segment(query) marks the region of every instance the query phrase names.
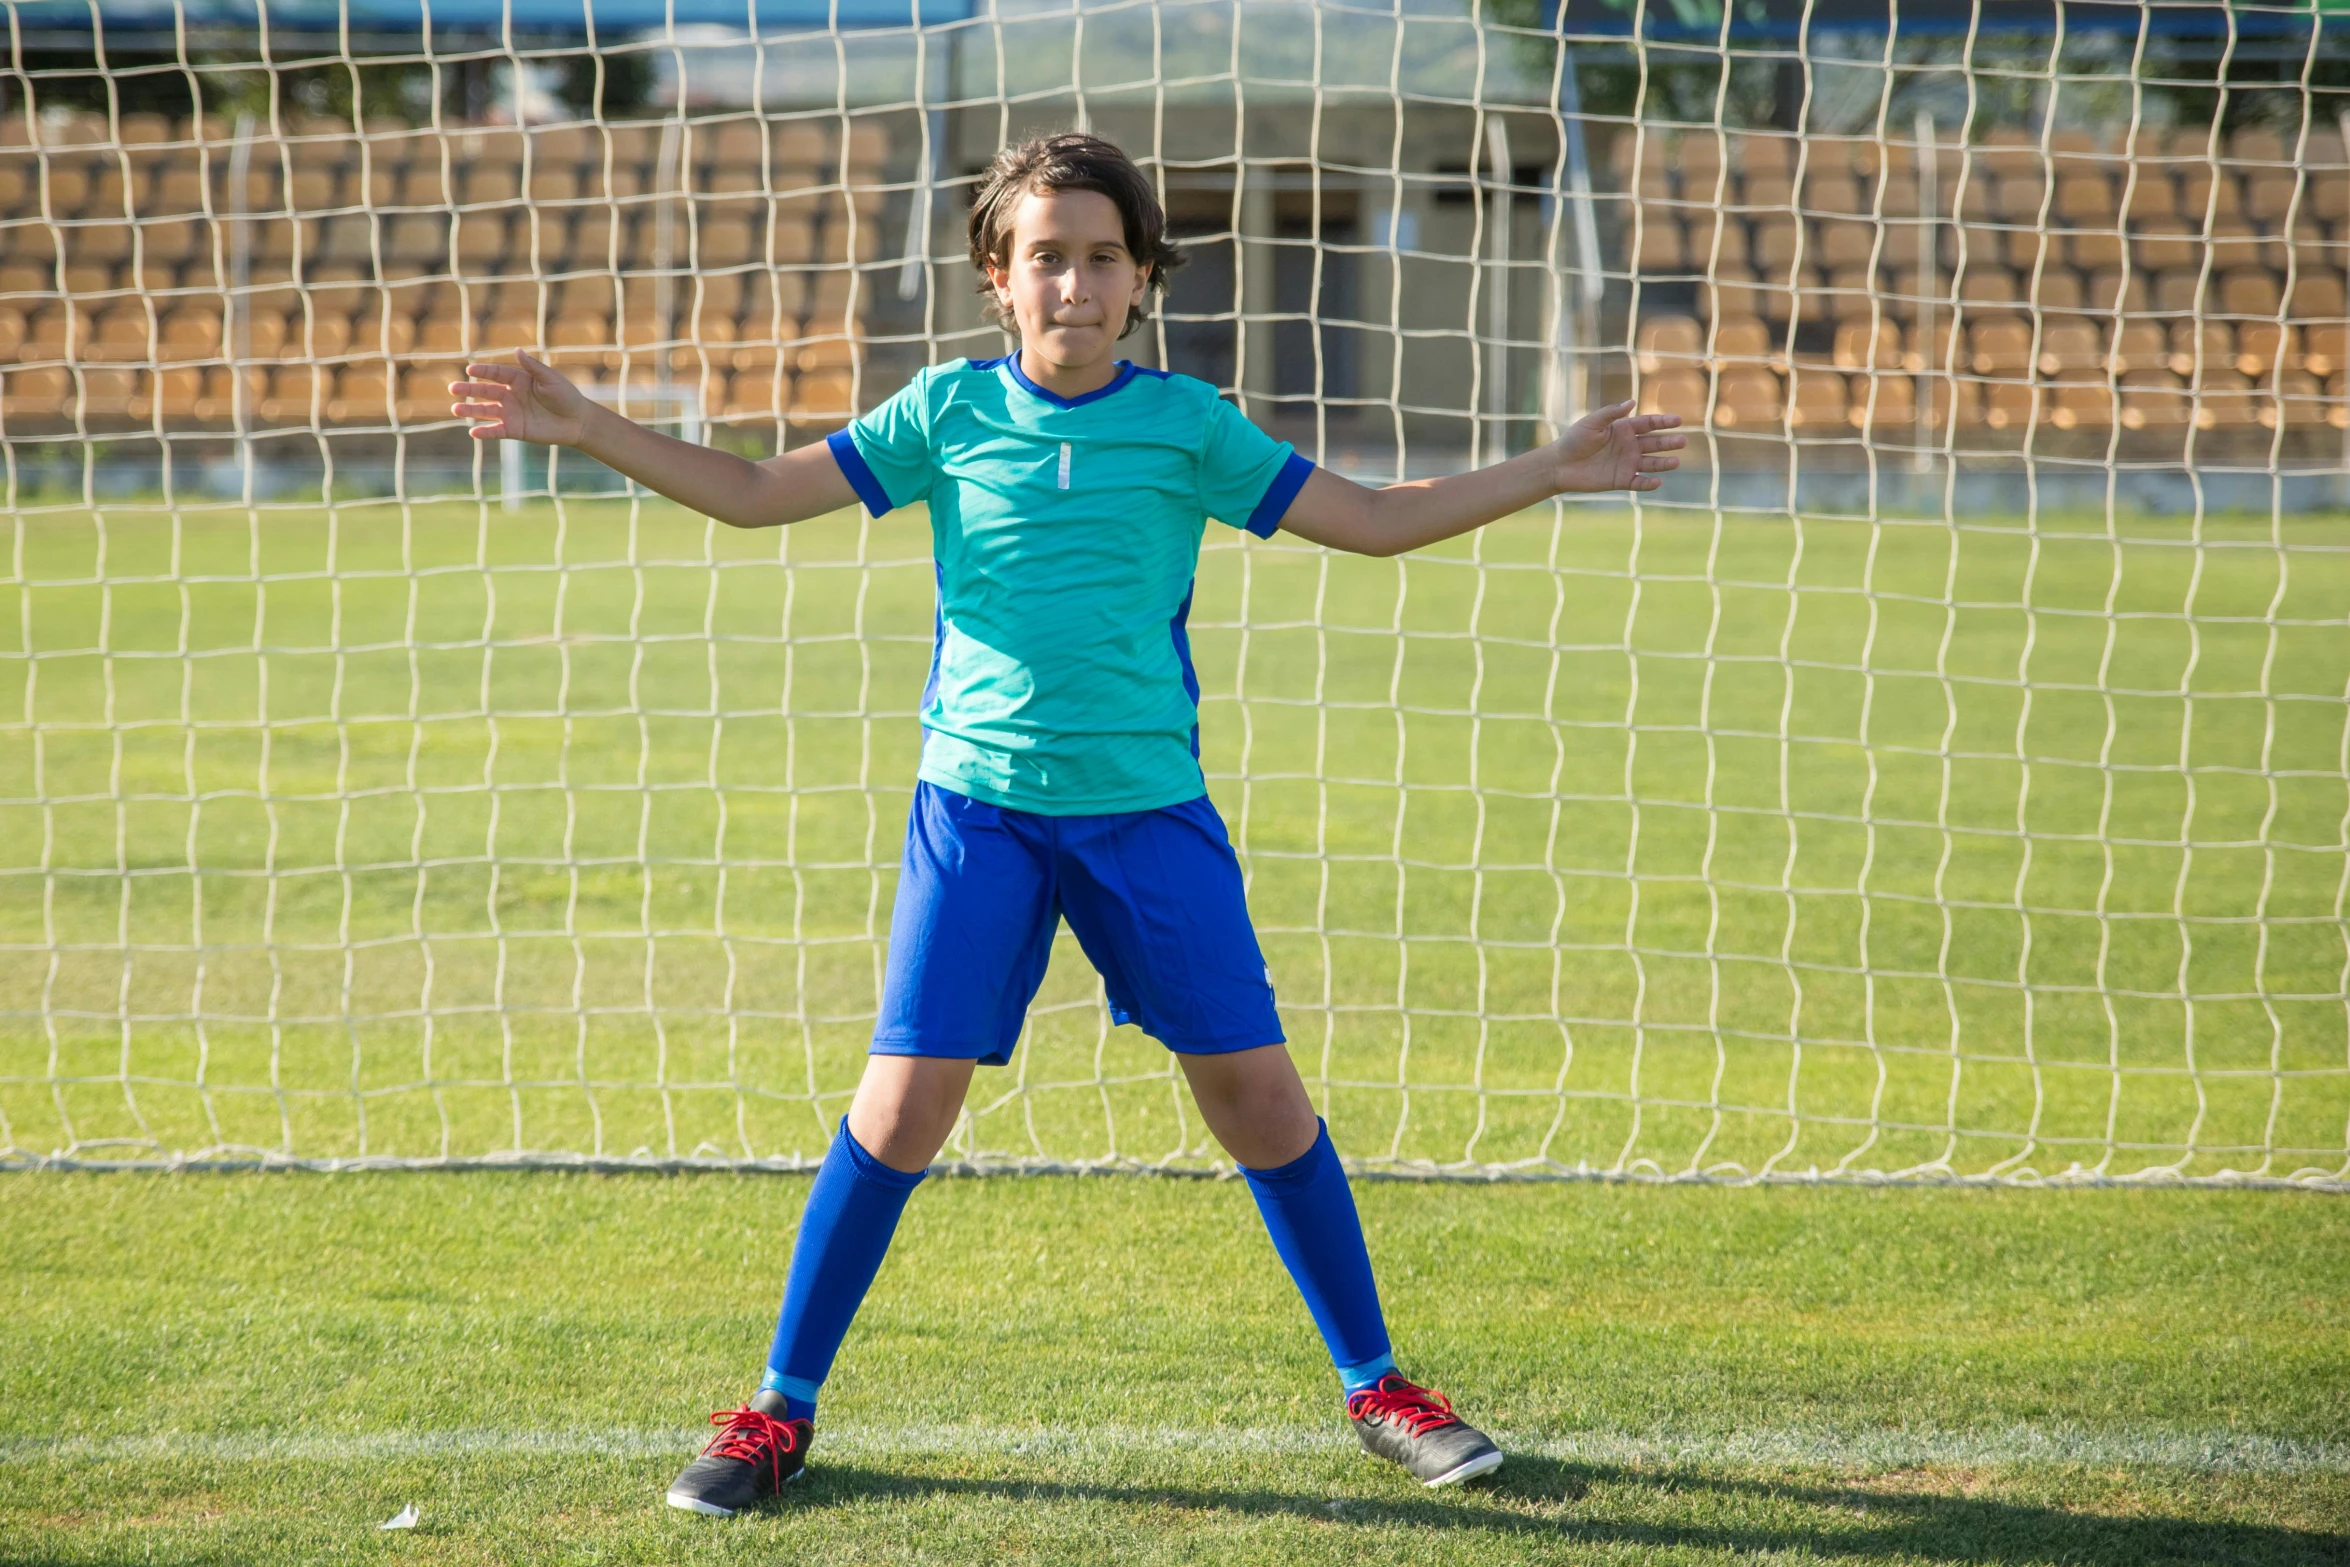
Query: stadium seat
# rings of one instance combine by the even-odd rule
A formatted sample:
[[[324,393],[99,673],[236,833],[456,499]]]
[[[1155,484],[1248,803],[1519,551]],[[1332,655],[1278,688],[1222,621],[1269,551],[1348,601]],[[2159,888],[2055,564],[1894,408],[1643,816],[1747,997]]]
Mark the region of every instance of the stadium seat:
[[[2077,380],[2058,383],[2047,388],[2046,415],[2049,423],[2061,430],[2105,428],[2113,422],[2115,408],[2113,390],[2104,380]]]
[[[2159,161],[2142,161],[2137,164],[2124,199],[2123,214],[2131,225],[2159,225],[2166,229],[2174,227],[2180,211],[2166,163]]]
[[[291,363],[277,367],[271,374],[265,392],[258,404],[260,420],[270,425],[307,425],[313,418],[313,388],[332,381],[328,369],[300,363]]]
[[[1869,210],[1858,181],[1842,168],[1833,166],[1842,161],[1823,152],[1821,143],[1815,143],[1802,186],[1800,205],[1807,212],[1837,215],[1865,215]]]
[[[31,317],[22,356],[28,360],[63,360],[82,350],[92,339],[94,320],[89,310],[53,303]]]
[[[459,361],[426,361],[405,366],[400,372],[395,410],[402,424],[439,422],[450,418],[451,399],[447,390],[448,384],[462,376],[463,366]]]
[[[1680,273],[1689,269],[1689,258],[1683,230],[1679,222],[1668,216],[1653,213],[1645,216],[1641,224],[1635,254],[1635,266],[1640,271],[1650,273]]]
[[[384,424],[390,422],[391,384],[390,365],[378,360],[363,360],[344,365],[337,373],[334,388],[326,409],[328,418],[338,423]]]
[[[2061,381],[2103,380],[2105,373],[2106,355],[2101,334],[2093,322],[2077,317],[2051,319],[2043,316],[2037,368],[2041,375]]]
[[[1655,376],[1669,367],[1695,364],[1703,358],[1705,344],[1704,330],[1696,320],[1681,315],[1643,318],[1636,333],[1636,359],[1643,376]]]
[[[2160,273],[2166,268],[2177,270],[2200,270],[2204,253],[2203,231],[2184,228],[2142,228],[2131,233],[2131,258],[2149,273]]]
[[[2294,328],[2289,324],[2272,321],[2252,320],[2239,323],[2236,330],[2236,369],[2257,382],[2266,381],[2281,363],[2290,363],[2295,357]]]
[[[2310,322],[2300,328],[2298,368],[2322,379],[2350,367],[2350,322],[2336,320]]]
[[[2057,223],[2080,227],[2091,227],[2110,223],[2116,216],[2115,194],[2110,183],[2099,174],[2076,174],[2060,178],[2055,187],[2050,214]]]
[[[2322,321],[2342,319],[2350,310],[2350,302],[2346,302],[2343,277],[2323,273],[2306,273],[2297,277],[2286,305],[2286,313],[2295,320]]]
[[[2213,368],[2206,366],[2196,384],[2195,424],[2201,429],[2244,426],[2256,422],[2251,384],[2247,378],[2231,368]]]
[[[1768,324],[1756,318],[1750,316],[1719,319],[1713,323],[1710,346],[1713,362],[1718,365],[1754,364],[1759,365],[1777,365],[1781,360],[1778,339]]]
[[[353,320],[347,315],[317,309],[304,323],[289,323],[289,337],[286,352],[289,357],[304,356],[326,359],[336,358],[350,352],[354,338]]]
[[[1857,372],[1894,370],[1903,367],[1902,336],[1899,326],[1890,319],[1873,323],[1862,321],[1848,322],[1838,328],[1832,354],[1832,362],[1842,370]]]
[[[1882,295],[1878,288],[1874,269],[1866,266],[1849,266],[1832,269],[1825,274],[1823,295],[1826,317],[1840,322],[1869,318],[1880,313],[1889,315],[1899,312],[1899,303]]]
[[[241,412],[249,427],[258,421],[267,381],[267,373],[253,367],[239,368],[216,364],[201,369],[193,411],[194,417],[202,422],[226,424],[236,421]]]
[[[2203,308],[2205,278],[2198,267],[2189,266],[2170,269],[2154,276],[2151,292],[2152,309],[2156,314],[2174,316],[2195,314]]]
[[[2263,413],[2287,430],[2316,430],[2344,424],[2339,400],[2328,396],[2324,383],[2317,377],[2303,372],[2287,370],[2281,374],[2276,402]]]
[[[1638,411],[1645,413],[1667,412],[1679,414],[1691,425],[1701,424],[1706,416],[1708,397],[1706,378],[1699,372],[1690,369],[1664,368],[1653,374],[1643,373]]]
[[[14,366],[0,372],[0,419],[55,418],[61,410],[72,410],[75,389],[72,374],[61,365]]]
[[[1957,298],[1963,304],[1981,312],[2017,310],[2024,304],[2024,296],[2016,275],[2003,264],[1970,261],[1959,277]]]
[[[2092,312],[2140,315],[2150,312],[2151,300],[2145,275],[2134,271],[2125,276],[2123,269],[2118,265],[2098,269],[2090,274],[2083,295],[2083,308]]]
[[[1760,431],[1779,424],[1782,418],[1781,385],[1779,377],[1767,369],[1748,366],[1733,366],[1722,370],[1717,379],[1714,423],[1723,427]]]
[[[2186,420],[2188,404],[2182,382],[2168,370],[2138,369],[2123,373],[2119,378],[2121,404],[2118,418],[2124,426],[2133,430],[2158,429],[2181,424]]]
[[[77,357],[92,363],[145,361],[151,357],[151,324],[146,307],[135,299],[115,305],[98,318],[87,342],[78,348]]]
[[[1848,388],[1844,374],[1834,368],[1814,365],[1797,365],[1789,371],[1787,420],[1792,427],[1805,430],[1842,429],[1849,426]]]
[[[182,423],[203,418],[205,370],[193,364],[160,368],[153,376],[150,393],[153,407],[167,423]]]
[[[2236,357],[2232,328],[2225,321],[2188,319],[2175,322],[2170,329],[2168,367],[2176,375],[2192,377],[2199,367],[2232,367]]]
[[[2027,275],[2033,307],[2041,312],[2074,312],[2083,308],[2086,296],[2078,274],[2066,267],[2050,264],[2040,269],[2036,277]]]
[[[1916,424],[1915,383],[1909,375],[1896,373],[1856,374],[1850,381],[1850,420],[1855,428],[1870,429],[1909,427]]]
[[[1974,383],[1980,401],[1982,422],[1992,429],[2021,431],[2027,428],[2038,402],[2036,386],[2031,381],[1977,377]]]
[[[2032,375],[2032,329],[2028,322],[2013,316],[1976,321],[1970,328],[1968,364],[1976,375],[2021,380]]]
[[[1874,263],[1879,230],[1876,224],[1856,219],[1826,219],[1816,221],[1813,227],[1814,241],[1812,260],[1823,268],[1868,266]]]
[[[143,415],[149,406],[139,371],[125,367],[90,365],[80,369],[75,401],[79,411],[88,420],[116,423]]]
[[[788,380],[770,372],[735,371],[728,379],[724,409],[727,416],[738,418],[763,418],[780,417],[789,410]]]

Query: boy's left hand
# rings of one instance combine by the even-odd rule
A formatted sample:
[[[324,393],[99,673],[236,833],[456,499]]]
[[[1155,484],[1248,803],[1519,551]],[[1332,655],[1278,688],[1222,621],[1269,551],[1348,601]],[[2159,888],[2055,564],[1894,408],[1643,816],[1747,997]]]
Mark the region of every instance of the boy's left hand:
[[[1670,432],[1682,423],[1679,415],[1669,414],[1630,415],[1635,403],[1629,400],[1595,410],[1573,424],[1550,448],[1558,463],[1556,482],[1559,492],[1591,492],[1623,489],[1646,492],[1661,487],[1663,474],[1677,469],[1681,460],[1675,453],[1686,447],[1687,437]]]

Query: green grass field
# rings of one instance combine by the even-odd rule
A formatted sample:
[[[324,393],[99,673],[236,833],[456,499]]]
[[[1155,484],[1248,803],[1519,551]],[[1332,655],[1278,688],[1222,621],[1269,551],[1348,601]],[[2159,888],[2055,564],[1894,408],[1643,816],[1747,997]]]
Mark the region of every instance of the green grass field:
[[[701,1412],[741,1395],[762,1358],[804,1177],[512,1174],[348,1176],[20,1175],[0,1178],[0,1562],[23,1563],[987,1562],[2276,1564],[2350,1562],[2350,1204],[2314,1195],[2180,1191],[1980,1191],[1367,1183],[1360,1198],[1405,1365],[1453,1391],[1512,1451],[1495,1484],[1433,1496],[1351,1450],[1319,1344],[1237,1183],[1160,1179],[942,1179],[921,1190],[828,1389],[814,1472],[779,1512],[720,1523],[667,1510],[658,1493],[695,1446]],[[375,1531],[408,1502],[423,1514],[414,1534]]]
[[[779,1513],[715,1526],[658,1505],[705,1409],[740,1396],[759,1363],[805,1182],[798,1176],[476,1173],[0,1176],[0,1562],[649,1561],[2350,1562],[2350,1206],[2306,1193],[1365,1183],[1360,1195],[1406,1366],[1455,1392],[1513,1453],[1497,1484],[1432,1498],[1353,1452],[1319,1347],[1239,1188],[1221,1181],[1045,1178],[937,1181],[921,1193],[828,1392],[817,1471]],[[1974,520],[1957,529],[1658,512],[1523,519],[1402,564],[1222,542],[1205,557],[1194,623],[1212,787],[1243,846],[1295,1053],[1359,1162],[1986,1173],[2340,1171],[2350,1107],[2342,913],[2349,565],[2330,521]],[[0,910],[0,1148],[101,1158],[238,1147],[311,1158],[552,1152],[786,1157],[817,1152],[863,1058],[929,643],[930,576],[919,518],[734,536],[656,506],[580,503],[511,515],[464,506],[13,518],[0,613]],[[1155,1045],[1104,1024],[1083,959],[1064,949],[1014,1068],[983,1080],[957,1154],[1205,1163],[1215,1155]],[[419,1531],[374,1529],[412,1501]]]
[[[1654,510],[1524,518],[1399,563],[1210,538],[1194,619],[1212,788],[1240,839],[1293,1043],[1347,1153],[1360,1160],[1645,1169],[2341,1172],[2350,1112],[2343,900],[2350,565],[2335,518],[1966,518],[1960,528]],[[580,501],[513,514],[469,504],[37,514],[10,519],[0,616],[0,1147],[101,1157],[247,1147],[307,1158],[468,1156],[518,1149],[735,1158],[815,1155],[855,1076],[869,1028],[929,645],[930,569],[919,515],[738,535],[662,505]],[[989,1082],[956,1146],[963,1155],[1197,1162],[1213,1157],[1155,1045],[1105,1024],[1090,972],[1067,942],[1017,1066]]]

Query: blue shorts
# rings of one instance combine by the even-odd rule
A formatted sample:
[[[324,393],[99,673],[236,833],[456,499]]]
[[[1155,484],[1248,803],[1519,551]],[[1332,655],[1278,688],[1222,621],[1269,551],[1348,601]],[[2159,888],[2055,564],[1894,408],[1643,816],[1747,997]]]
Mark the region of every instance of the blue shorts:
[[[1134,1024],[1178,1053],[1229,1053],[1284,1042],[1268,973],[1245,906],[1239,865],[1220,818],[1206,796],[1159,810],[1080,816],[1047,816],[991,805],[921,782],[913,795],[874,1052],[1008,1064],[1063,916],[1103,979],[1114,1021]]]

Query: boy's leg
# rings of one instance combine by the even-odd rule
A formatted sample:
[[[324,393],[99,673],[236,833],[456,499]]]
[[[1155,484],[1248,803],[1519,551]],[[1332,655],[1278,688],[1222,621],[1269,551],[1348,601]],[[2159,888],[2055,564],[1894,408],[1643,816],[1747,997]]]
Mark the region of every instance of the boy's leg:
[[[1276,1250],[1304,1297],[1349,1394],[1370,1386],[1396,1368],[1361,1227],[1345,1172],[1284,1046],[1272,1045],[1230,1053],[1178,1055],[1209,1128],[1242,1168]]]
[[[905,1056],[871,1056],[854,1101],[818,1171],[803,1213],[761,1393],[780,1395],[784,1419],[813,1418],[816,1398],[852,1320],[880,1267],[903,1207],[952,1129],[971,1077],[973,1061]]]
[[[1049,821],[982,804],[923,783],[912,801],[875,1043],[857,1093],[812,1186],[795,1249],[761,1398],[784,1401],[790,1418],[810,1418],[819,1387],[888,1246],[904,1202],[953,1128],[976,1063],[1004,1063],[1046,966],[1057,918],[1049,862]]]
[[[1161,810],[1062,820],[1055,858],[1061,906],[1081,945],[1103,976],[1114,1019],[1136,1022],[1177,1054],[1210,1127],[1243,1169],[1277,1252],[1296,1283],[1340,1370],[1349,1417],[1365,1447],[1431,1485],[1450,1484],[1498,1467],[1503,1456],[1488,1439],[1454,1415],[1444,1397],[1397,1374],[1359,1219],[1343,1168],[1287,1053],[1268,970],[1249,919],[1238,859],[1213,805],[1205,797]]]
[[[765,1500],[802,1469],[811,1439],[816,1395],[884,1257],[905,1202],[956,1121],[975,1063],[1006,1063],[1047,962],[1058,917],[1050,866],[1051,820],[981,804],[925,784],[918,785],[909,818],[881,1008],[867,1069],[808,1195],[762,1389],[744,1407],[712,1416],[722,1433],[670,1488],[671,1506],[723,1515]]]
[[[803,1212],[766,1377],[748,1405],[712,1417],[722,1432],[672,1484],[665,1499],[679,1509],[726,1516],[764,1501],[802,1471],[812,1437],[816,1397],[851,1322],[880,1267],[904,1205],[953,1125],[968,1085],[973,1062],[899,1056],[874,1056],[818,1172]]]
[[[1395,1366],[1358,1217],[1343,1167],[1283,1046],[1269,1046],[1229,1053],[1179,1055],[1202,1111],[1219,1140],[1240,1164],[1273,1242],[1321,1330],[1346,1390],[1346,1407],[1364,1448],[1398,1464],[1429,1486],[1449,1485],[1489,1473],[1504,1461],[1491,1439],[1455,1415],[1448,1399],[1403,1377]]]

